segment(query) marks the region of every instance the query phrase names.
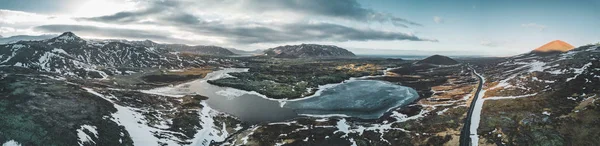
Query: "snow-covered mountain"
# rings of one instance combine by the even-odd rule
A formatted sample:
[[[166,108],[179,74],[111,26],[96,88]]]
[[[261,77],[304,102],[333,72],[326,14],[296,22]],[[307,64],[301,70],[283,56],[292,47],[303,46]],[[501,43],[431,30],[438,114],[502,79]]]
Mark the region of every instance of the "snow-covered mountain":
[[[140,90],[144,87],[158,87],[164,85],[142,81],[140,76],[160,74],[168,71],[163,69],[213,68],[229,65],[234,61],[227,58],[185,54],[158,47],[118,41],[96,41],[84,40],[72,33],[67,32],[57,37],[38,41],[21,41],[0,46],[0,116],[0,145],[208,145],[215,141],[222,141],[232,133],[242,129],[242,125],[236,118],[209,108],[205,103],[206,97],[198,95],[180,96],[170,96],[149,94]],[[130,74],[126,76],[111,76],[114,74]],[[132,71],[140,71],[141,73],[133,75]],[[144,69],[151,70],[146,73]]]
[[[220,56],[228,56],[235,55],[237,54],[229,50],[229,49],[217,46],[213,46],[199,45],[193,46],[182,44],[163,44],[154,42],[150,40],[138,41],[121,40],[115,39],[110,39],[108,40],[97,40],[95,41],[102,42],[119,42],[136,45],[140,45],[148,47],[161,48],[172,51],[186,53],[205,55]]]
[[[70,32],[66,32],[59,36],[49,39],[38,41],[20,41],[16,43],[0,45],[0,66],[14,66],[61,74],[69,76],[91,77],[102,78],[109,74],[117,74],[121,72],[116,68],[126,68],[130,67],[141,68],[180,68],[200,65],[207,62],[202,60],[185,59],[176,52],[172,52],[166,48],[127,43],[112,41],[87,41]]]

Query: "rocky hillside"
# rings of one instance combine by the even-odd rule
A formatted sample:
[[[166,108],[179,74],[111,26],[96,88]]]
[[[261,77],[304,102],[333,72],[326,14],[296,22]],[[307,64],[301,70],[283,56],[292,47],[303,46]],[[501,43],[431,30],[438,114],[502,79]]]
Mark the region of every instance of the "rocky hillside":
[[[281,58],[289,58],[320,57],[354,57],[355,54],[345,49],[336,46],[328,45],[306,44],[302,44],[300,45],[291,45],[281,46],[273,48],[268,49],[264,52],[267,56],[271,56]]]
[[[597,100],[600,94],[600,60],[600,45],[588,45],[579,47],[564,53],[558,53],[546,55],[538,55],[534,53],[528,53],[504,59],[497,62],[489,63],[480,66],[479,70],[483,70],[487,81],[484,88],[485,100],[482,113],[481,124],[478,132],[484,139],[479,143],[502,143],[508,145],[596,145],[600,141],[590,137],[598,137],[600,129],[597,123],[600,118],[600,104]]]
[[[450,58],[450,57],[439,55],[433,55],[417,62],[417,64],[424,64],[441,65],[454,65],[459,63],[455,60]]]
[[[208,145],[215,141],[222,141],[231,134],[241,130],[244,125],[235,118],[211,109],[204,101],[208,98],[200,95],[172,96],[150,94],[139,87],[155,88],[164,85],[140,80],[156,70],[167,72],[173,71],[183,74],[191,74],[185,68],[218,67],[229,63],[230,59],[217,57],[182,54],[167,49],[116,41],[94,41],[84,40],[72,33],[67,32],[57,37],[39,41],[21,41],[12,44],[0,45],[0,116],[0,145],[70,145]]]
[[[234,53],[229,49],[217,46],[205,46],[203,45],[191,46],[183,44],[163,44],[154,42],[150,40],[139,41],[135,41],[115,39],[103,39],[105,40],[99,39],[101,40],[93,40],[91,41],[98,42],[118,42],[123,43],[148,47],[158,48],[168,50],[173,52],[177,52],[195,54],[203,55],[220,56],[228,56],[235,55],[238,53]]]

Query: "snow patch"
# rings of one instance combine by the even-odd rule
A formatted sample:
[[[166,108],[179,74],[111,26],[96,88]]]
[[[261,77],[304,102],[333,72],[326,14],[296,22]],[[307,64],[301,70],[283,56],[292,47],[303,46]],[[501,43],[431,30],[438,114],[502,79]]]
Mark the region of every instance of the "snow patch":
[[[550,116],[552,114],[550,112],[546,111],[542,112],[543,116],[544,115]]]
[[[78,142],[80,146],[81,146],[86,142],[91,142],[95,144],[91,136],[85,133],[84,130],[86,130],[94,134],[93,136],[96,138],[98,137],[98,133],[95,126],[86,125],[82,125],[80,129],[77,129],[77,133],[79,142]]]
[[[205,107],[201,109],[200,116],[202,129],[197,132],[194,136],[193,142],[191,145],[199,146],[198,145],[206,146],[210,145],[211,142],[217,142],[224,141],[229,135],[226,130],[226,124],[222,122],[222,131],[217,129],[216,130],[216,125],[213,123],[215,122],[212,116],[214,116],[214,112],[204,101],[200,103]]]
[[[21,146],[21,144],[13,140],[9,140],[11,141],[8,141],[1,145],[4,146]]]
[[[334,133],[341,132],[345,134],[341,137],[343,138],[348,136],[350,125],[349,126],[346,122],[346,119],[343,118],[339,120],[336,124],[337,129],[339,129],[334,132]]]
[[[216,94],[227,97],[228,100],[232,100],[233,99],[241,96],[247,94],[247,91],[233,89],[231,88],[227,88],[224,90],[222,90],[215,92]]]
[[[534,93],[530,94],[523,95],[513,96],[498,96],[485,98],[484,100],[495,100],[510,99],[522,98],[529,97],[537,95],[537,93]]]
[[[566,82],[570,82],[569,81],[574,79],[576,78],[584,72],[582,71],[585,71],[588,67],[592,65],[592,62],[590,62],[586,64],[582,67],[580,68],[576,68],[575,67],[574,72],[576,75],[572,77],[566,79]]]
[[[19,44],[14,44],[12,47],[12,49],[20,49],[26,47],[25,45]]]
[[[97,96],[102,98],[112,103],[117,110],[116,112],[112,114],[112,120],[116,123],[125,127],[131,137],[133,141],[134,145],[156,145],[160,142],[168,143],[170,145],[178,145],[173,141],[165,141],[161,140],[154,136],[154,132],[162,131],[161,130],[150,127],[146,125],[146,121],[142,118],[146,117],[140,113],[136,112],[135,109],[121,106],[115,103],[107,97],[97,92],[92,89],[83,87],[86,91]]]

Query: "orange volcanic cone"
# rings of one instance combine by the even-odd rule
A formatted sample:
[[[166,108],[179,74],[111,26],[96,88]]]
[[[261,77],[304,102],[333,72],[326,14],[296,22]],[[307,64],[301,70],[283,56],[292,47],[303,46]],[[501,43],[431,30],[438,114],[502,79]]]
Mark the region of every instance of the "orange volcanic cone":
[[[555,40],[555,41],[550,42],[532,51],[534,52],[538,52],[542,53],[551,52],[566,52],[575,48],[571,45],[563,41],[559,40]]]

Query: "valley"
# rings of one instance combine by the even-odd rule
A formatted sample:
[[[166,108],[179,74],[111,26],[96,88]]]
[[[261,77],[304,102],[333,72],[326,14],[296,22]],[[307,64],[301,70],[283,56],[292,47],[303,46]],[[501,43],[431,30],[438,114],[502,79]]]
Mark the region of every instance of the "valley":
[[[57,37],[38,41],[21,41],[0,46],[0,132],[0,143],[16,142],[22,145],[325,145],[461,145],[472,141],[480,145],[570,145],[588,145],[598,142],[582,140],[595,135],[596,107],[600,54],[598,45],[583,46],[565,52],[539,53],[534,52],[506,58],[451,58],[437,54],[420,60],[344,57],[340,47],[306,44],[266,50],[266,52],[279,52],[279,55],[233,56],[174,50],[168,45],[130,41],[94,41],[82,39],[72,33],[68,32]],[[465,126],[470,126],[469,135],[477,136],[465,139]],[[481,110],[471,111],[476,98]],[[587,131],[584,135],[576,131]]]

